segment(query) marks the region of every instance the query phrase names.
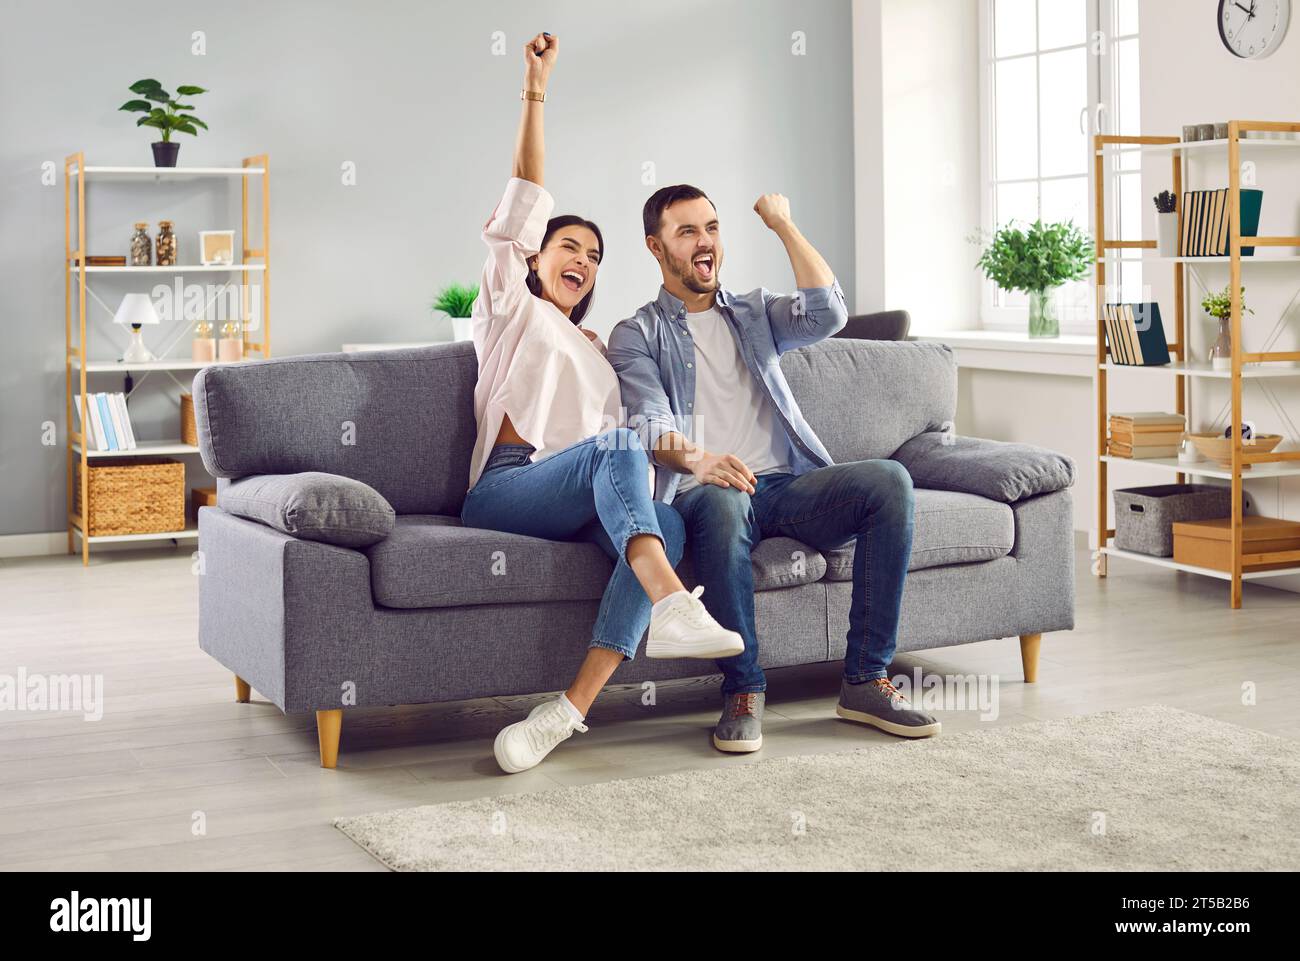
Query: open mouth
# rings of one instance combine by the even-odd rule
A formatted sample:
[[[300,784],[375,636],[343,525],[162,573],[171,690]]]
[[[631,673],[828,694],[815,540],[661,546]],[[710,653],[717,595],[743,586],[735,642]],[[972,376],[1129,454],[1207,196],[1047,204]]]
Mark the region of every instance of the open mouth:
[[[713,280],[715,267],[714,255],[711,252],[698,255],[693,259],[692,264],[697,276],[704,281]]]
[[[566,270],[561,275],[561,281],[563,285],[571,291],[576,292],[581,290],[586,281],[586,277],[581,272],[574,270]]]

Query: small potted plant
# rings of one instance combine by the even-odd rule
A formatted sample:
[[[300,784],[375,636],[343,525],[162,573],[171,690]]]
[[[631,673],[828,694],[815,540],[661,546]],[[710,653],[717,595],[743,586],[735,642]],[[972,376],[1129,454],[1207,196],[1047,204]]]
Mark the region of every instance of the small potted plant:
[[[454,340],[460,341],[472,339],[472,329],[471,316],[473,305],[479,294],[479,285],[470,285],[452,284],[444,288],[431,306],[434,312],[443,314],[451,319]]]
[[[1029,337],[1034,338],[1050,338],[1059,336],[1059,321],[1052,298],[1056,289],[1065,283],[1086,277],[1092,265],[1094,253],[1091,239],[1070,221],[1046,224],[1039,220],[1023,230],[1010,223],[997,230],[976,264],[1002,290],[1021,290],[1029,294]]]
[[[1176,196],[1166,189],[1152,199],[1157,211],[1157,252],[1160,257],[1177,257],[1178,222]]]
[[[1219,323],[1219,330],[1217,339],[1210,349],[1209,356],[1214,370],[1230,370],[1232,366],[1231,307],[1230,287],[1226,286],[1222,291],[1207,294],[1201,303],[1202,309]],[[1243,285],[1241,289],[1243,314],[1255,312],[1246,306],[1244,298],[1245,289]]]
[[[143,79],[131,85],[129,89],[144,99],[133,99],[123,104],[118,110],[132,112],[142,112],[146,115],[137,120],[137,126],[153,127],[162,131],[162,139],[151,144],[156,167],[175,167],[180,145],[171,141],[172,132],[181,132],[197,137],[198,128],[208,129],[206,124],[191,113],[193,106],[176,100],[154,79]],[[205,88],[192,85],[183,85],[176,88],[179,97],[186,98],[207,92]]]

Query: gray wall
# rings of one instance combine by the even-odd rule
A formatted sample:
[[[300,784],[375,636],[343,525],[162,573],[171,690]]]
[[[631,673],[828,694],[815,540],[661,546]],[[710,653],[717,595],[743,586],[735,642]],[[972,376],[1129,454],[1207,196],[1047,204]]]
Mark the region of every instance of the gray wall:
[[[835,267],[853,303],[853,146],[849,0],[796,4],[781,0],[661,0],[652,4],[414,2],[224,1],[218,4],[8,0],[0,8],[0,155],[4,195],[0,232],[0,287],[4,292],[4,359],[0,366],[0,535],[55,530],[64,527],[62,158],[82,148],[91,164],[150,164],[149,136],[115,108],[131,96],[126,87],[141,76],[211,88],[195,105],[212,132],[182,140],[181,164],[224,165],[266,150],[272,165],[272,330],[275,355],[335,349],[345,341],[416,340],[440,335],[426,308],[434,291],[445,282],[476,280],[482,255],[477,233],[505,183],[519,106],[522,42],[540,28],[561,35],[563,47],[548,103],[548,183],[562,211],[580,212],[600,222],[608,242],[593,327],[602,333],[655,294],[659,279],[639,230],[643,163],[655,163],[657,185],[689,180],[709,191],[720,210],[728,256],[724,280],[734,288],[789,287],[793,278],[781,247],[749,209],[764,190],[789,194],[797,221]],[[123,253],[132,220],[176,220],[183,261],[196,262],[196,231],[238,225],[238,184],[204,186],[201,192],[140,183],[91,190],[89,252]],[[141,436],[175,436],[173,393],[147,383],[132,401]],[[102,309],[92,305],[91,352],[98,358],[119,355],[123,338]],[[125,291],[153,286],[121,280],[94,286],[113,308]],[[60,447],[41,447],[41,423],[58,422]],[[56,161],[59,183],[42,186],[41,164]],[[356,162],[357,186],[341,185],[343,162]],[[206,55],[191,54],[192,32],[206,33]],[[793,32],[806,36],[806,56],[792,55]],[[492,54],[493,32],[504,32],[506,55]],[[189,458],[191,484],[203,480],[197,458]],[[97,389],[121,389],[101,376]]]

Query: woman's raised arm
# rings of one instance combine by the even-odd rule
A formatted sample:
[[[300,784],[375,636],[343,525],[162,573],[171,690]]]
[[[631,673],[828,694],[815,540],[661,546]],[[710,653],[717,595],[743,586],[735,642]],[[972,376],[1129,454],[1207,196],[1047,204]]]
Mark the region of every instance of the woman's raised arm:
[[[514,156],[512,176],[544,186],[544,99],[549,76],[558,56],[558,38],[541,32],[525,44],[525,63],[524,86],[522,91],[523,105]]]

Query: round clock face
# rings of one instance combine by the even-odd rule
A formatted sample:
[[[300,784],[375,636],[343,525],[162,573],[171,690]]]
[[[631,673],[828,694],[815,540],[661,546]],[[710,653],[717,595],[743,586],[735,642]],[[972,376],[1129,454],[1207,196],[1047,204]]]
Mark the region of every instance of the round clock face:
[[[1287,31],[1290,12],[1290,0],[1219,0],[1218,29],[1223,44],[1236,56],[1248,59],[1258,59],[1271,55],[1281,43]]]

